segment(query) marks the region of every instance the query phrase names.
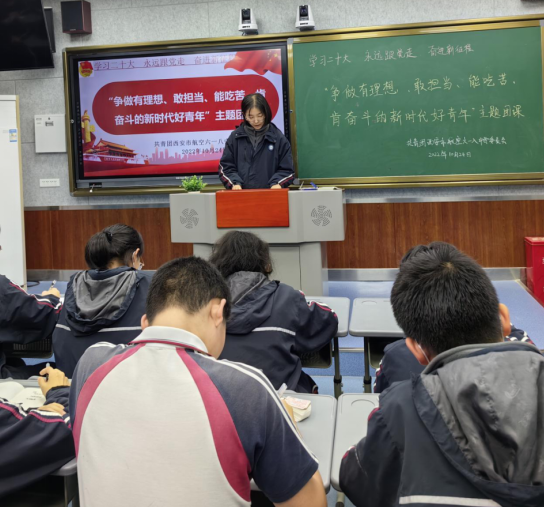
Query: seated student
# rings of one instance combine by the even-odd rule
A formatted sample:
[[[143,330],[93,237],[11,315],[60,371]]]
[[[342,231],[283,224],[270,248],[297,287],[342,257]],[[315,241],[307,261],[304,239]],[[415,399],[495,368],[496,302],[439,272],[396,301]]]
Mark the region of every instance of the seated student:
[[[410,379],[412,374],[419,374],[426,368],[418,362],[418,361],[407,346],[405,340],[399,340],[387,345],[384,350],[384,355],[376,372],[376,378],[374,386],[374,393],[381,393],[393,383]],[[504,341],[521,341],[535,345],[525,331],[521,330],[510,324],[511,328],[509,335],[504,338]]]
[[[53,347],[57,366],[71,378],[77,362],[87,348],[99,342],[107,341],[116,344],[128,343],[141,332],[140,321],[145,311],[145,300],[152,275],[140,271],[143,267],[142,257],[144,252],[144,242],[138,231],[127,225],[117,224],[108,227],[91,237],[85,248],[85,260],[90,270],[76,273],[71,278],[66,291],[64,305],[53,335]]]
[[[147,296],[146,313],[142,319],[143,332],[130,345],[97,344],[86,351],[77,366],[71,387],[70,402],[78,464],[81,507],[120,505],[135,507],[154,505],[169,506],[177,505],[219,507],[250,505],[250,478],[274,503],[288,507],[325,507],[326,498],[316,459],[306,448],[271,384],[260,371],[243,364],[217,360],[224,345],[227,319],[231,310],[228,287],[218,271],[202,258],[189,257],[171,261],[161,267],[154,276]]]
[[[4,276],[0,274],[0,378],[26,379],[33,375],[37,375],[44,365],[25,365],[23,360],[7,359],[1,349],[1,343],[9,343],[26,344],[50,337],[53,331],[61,310],[60,294],[57,288],[42,292],[41,297],[30,294]]]
[[[544,505],[544,434],[542,423],[544,416],[544,357],[534,346],[523,342],[503,342],[503,335],[508,334],[510,325],[506,308],[499,304],[495,289],[483,269],[471,258],[445,242],[412,248],[404,259],[393,287],[391,300],[396,320],[405,333],[407,346],[425,369],[419,376],[413,375],[411,380],[394,384],[380,396],[380,406],[369,418],[367,437],[346,453],[341,465],[340,487],[356,506],[482,506],[536,507]]]
[[[76,456],[68,414],[69,382],[62,371],[48,367],[39,372],[43,375],[48,374],[48,379],[39,377],[38,382],[46,400],[46,405],[37,409],[26,411],[20,406],[0,397],[0,505],[3,504],[2,498],[23,488],[51,474]]]
[[[210,262],[216,266],[227,281],[233,299],[233,311],[227,326],[227,337],[221,358],[244,363],[261,369],[277,390],[285,383],[288,389],[308,393],[317,392],[317,386],[311,377],[302,371],[300,354],[318,350],[331,341],[337,331],[338,321],[336,314],[324,304],[308,303],[302,293],[283,283],[269,280],[272,268],[268,244],[252,233],[232,231],[224,235],[214,246]]]

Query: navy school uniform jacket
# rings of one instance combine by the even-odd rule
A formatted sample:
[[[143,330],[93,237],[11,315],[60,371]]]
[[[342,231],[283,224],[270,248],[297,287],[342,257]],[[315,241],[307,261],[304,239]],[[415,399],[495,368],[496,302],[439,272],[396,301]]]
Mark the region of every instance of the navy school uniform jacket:
[[[272,122],[262,142],[254,149],[242,123],[228,138],[219,166],[219,175],[222,182],[227,189],[231,189],[235,185],[240,185],[245,189],[254,189],[269,188],[277,183],[286,188],[294,181],[294,171],[290,143],[279,129]]]
[[[0,343],[9,343],[26,344],[48,338],[52,334],[60,314],[62,307],[60,300],[55,295],[37,296],[28,293],[4,276],[0,274]],[[5,355],[0,351],[0,379],[10,375],[5,366]]]
[[[312,302],[308,303],[302,293],[285,284],[275,281],[270,281],[264,274],[251,272],[239,272],[230,276],[227,280],[231,293],[233,304],[231,316],[227,324],[227,334],[224,348],[220,358],[245,363],[261,370],[268,377],[275,389],[279,389],[284,382],[288,389],[302,392],[307,390],[299,384],[302,369],[300,354],[318,350],[331,341],[337,332],[338,318],[332,310],[322,303]]]
[[[25,412],[19,405],[11,403],[0,397],[0,498],[23,488],[36,481],[48,476],[75,457],[75,452],[68,407],[69,391],[68,387],[50,389],[46,397],[46,403],[58,403],[64,406],[66,413],[65,417],[52,412],[41,411],[36,409]]]
[[[418,507],[541,507],[544,503],[544,435],[542,431],[544,416],[544,356],[533,346],[519,341],[494,344],[478,344],[454,348],[435,357],[421,375],[412,375],[411,380],[396,383],[380,395],[380,406],[370,415],[367,436],[347,452],[342,461],[340,472],[340,488],[357,507],[389,507],[403,505]]]
[[[380,367],[376,371],[376,380],[374,386],[374,393],[381,393],[393,383],[410,379],[412,373],[419,374],[426,368],[420,364],[407,347],[404,339],[393,342],[386,346],[384,351],[384,355],[380,363]],[[505,337],[504,341],[521,341],[535,345],[524,330],[519,329],[512,325],[510,336]]]
[[[93,270],[76,273],[72,276],[68,285],[63,308],[53,335],[53,344],[56,366],[71,378],[78,361],[88,347],[99,342],[105,341],[116,344],[126,344],[141,333],[141,318],[145,313],[145,302],[152,275],[129,267],[121,267],[116,269],[100,271]]]

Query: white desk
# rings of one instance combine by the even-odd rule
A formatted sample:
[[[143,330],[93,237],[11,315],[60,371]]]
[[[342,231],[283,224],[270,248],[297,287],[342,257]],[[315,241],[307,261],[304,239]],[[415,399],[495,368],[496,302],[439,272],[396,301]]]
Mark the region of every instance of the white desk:
[[[324,303],[332,309],[336,314],[338,318],[338,329],[335,337],[333,337],[333,343],[332,356],[334,359],[335,372],[334,377],[334,389],[335,397],[338,398],[342,393],[342,378],[340,372],[340,361],[338,339],[340,337],[346,337],[348,334],[349,322],[350,302],[349,298],[341,297],[320,297],[322,296],[313,297],[307,296],[306,299]],[[303,357],[303,367],[309,368],[316,367],[328,367],[331,363],[315,366],[308,362],[304,363]],[[317,354],[323,357],[325,349],[330,358],[330,345],[325,347],[322,351],[318,351],[314,354]]]
[[[395,337],[400,338],[404,337],[403,331],[397,324],[389,298],[354,298],[353,307],[349,329],[351,335],[355,336],[374,337],[380,338],[387,337]]]
[[[394,316],[390,301],[388,298],[356,298],[353,303],[353,307],[349,327],[349,333],[353,336],[364,337],[364,357],[365,369],[364,384],[365,392],[370,392],[371,379],[370,373],[371,355],[374,368],[378,365],[380,360],[383,355],[383,348],[393,340],[404,338],[404,332],[398,325]]]
[[[350,447],[357,444],[367,433],[368,417],[374,408],[378,407],[379,394],[343,394],[338,400],[335,434],[331,473],[331,484],[335,490],[340,491],[339,480],[340,467],[343,456]]]
[[[331,481],[331,466],[333,455],[333,443],[336,420],[336,413],[337,401],[334,397],[326,395],[317,395],[296,393],[287,390],[284,396],[290,395],[297,398],[311,400],[312,406],[312,412],[309,418],[296,424],[306,444],[319,461],[319,471],[321,475],[326,492],[329,492]],[[259,490],[255,483],[251,480],[251,489],[257,491]]]

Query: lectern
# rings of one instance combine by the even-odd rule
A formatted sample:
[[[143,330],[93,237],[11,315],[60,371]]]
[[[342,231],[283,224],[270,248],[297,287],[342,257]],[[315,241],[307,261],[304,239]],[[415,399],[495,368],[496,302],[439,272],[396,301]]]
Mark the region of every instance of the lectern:
[[[171,234],[172,242],[194,244],[194,254],[207,259],[211,253],[212,245],[223,235],[231,230],[241,230],[251,232],[270,244],[273,266],[272,279],[277,279],[313,296],[328,295],[328,279],[326,241],[343,241],[345,237],[345,208],[342,189],[328,189],[291,191],[285,190],[254,190],[222,191],[215,193],[170,194]]]

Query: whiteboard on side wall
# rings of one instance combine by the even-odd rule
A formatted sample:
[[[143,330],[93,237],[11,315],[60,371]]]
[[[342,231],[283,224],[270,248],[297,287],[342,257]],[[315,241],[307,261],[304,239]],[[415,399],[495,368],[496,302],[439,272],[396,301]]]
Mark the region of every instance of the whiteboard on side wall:
[[[0,249],[0,274],[5,275],[14,282],[22,286],[26,286],[26,269],[24,223],[24,212],[23,189],[18,97],[14,95],[0,95]]]

